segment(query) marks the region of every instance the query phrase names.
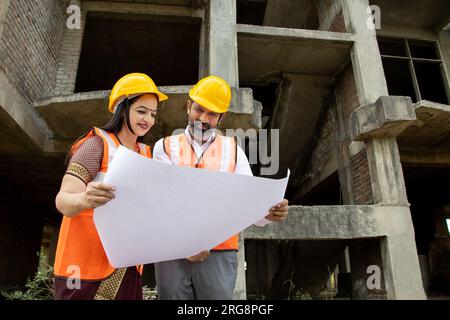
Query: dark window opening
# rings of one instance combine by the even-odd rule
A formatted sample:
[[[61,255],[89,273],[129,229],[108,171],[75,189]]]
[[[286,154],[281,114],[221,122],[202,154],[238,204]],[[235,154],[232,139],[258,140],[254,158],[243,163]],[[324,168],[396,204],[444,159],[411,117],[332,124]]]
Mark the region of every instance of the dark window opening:
[[[400,60],[393,58],[383,58],[382,61],[385,75],[388,87],[389,94],[395,96],[407,96],[411,97],[413,101],[417,101],[418,99],[414,90],[413,80],[410,69],[408,60]]]
[[[237,23],[242,24],[263,25],[266,4],[266,0],[237,0]]]
[[[266,85],[240,85],[243,87],[247,87],[251,89],[253,94],[253,99],[260,102],[263,108],[262,111],[262,128],[267,128],[270,124],[270,119],[273,113],[276,101],[277,91],[279,84],[277,83],[270,83]]]
[[[183,85],[195,83],[198,79],[198,65],[200,29],[201,23],[200,19],[164,17],[159,16],[98,13],[93,13],[88,14],[80,59],[75,92],[83,92],[101,90],[109,90],[119,78],[128,73],[135,72],[142,72],[148,74],[158,86],[167,85]]]
[[[444,104],[449,103],[445,85],[446,78],[438,50],[436,42],[393,38],[379,37],[378,42],[383,63],[383,67],[390,95],[409,96],[415,102],[422,100],[428,100]]]
[[[399,56],[403,57],[407,57],[407,54],[405,42],[403,39],[381,38],[380,38],[378,42],[381,55]]]
[[[245,259],[247,264],[246,277],[246,283],[247,299],[252,300],[272,299],[317,300],[322,300],[343,296],[343,288],[344,282],[339,286],[337,279],[340,273],[349,273],[345,265],[345,250],[349,241],[344,240],[320,241],[278,240],[245,240]]]
[[[409,47],[411,54],[412,57],[415,58],[436,59],[439,59],[436,44],[432,42],[420,41],[409,41]]]
[[[341,185],[340,184],[339,177],[337,171],[325,179],[310,191],[306,195],[302,196],[298,204],[307,206],[322,205],[342,205]]]
[[[442,75],[442,63],[435,63],[415,61],[414,63],[414,67],[422,99],[447,104],[447,99],[444,85]]]
[[[448,182],[450,178],[450,167],[446,166],[420,166],[404,164],[402,167],[404,175],[407,195],[410,206],[411,214],[414,230],[415,239],[424,281],[424,287],[429,296],[450,295],[450,262],[450,236],[448,232],[446,219],[450,217],[450,200],[448,196]]]

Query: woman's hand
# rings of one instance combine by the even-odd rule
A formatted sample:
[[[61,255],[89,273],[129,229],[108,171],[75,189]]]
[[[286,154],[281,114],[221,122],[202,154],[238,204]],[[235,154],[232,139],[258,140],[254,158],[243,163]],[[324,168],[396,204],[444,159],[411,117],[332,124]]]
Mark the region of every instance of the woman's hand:
[[[114,194],[115,188],[106,184],[98,182],[91,182],[86,186],[80,179],[68,174],[66,174],[63,178],[60,190],[55,200],[56,208],[63,214],[68,217],[72,217],[81,212],[87,209],[92,209],[105,204],[116,197]]]
[[[269,214],[265,218],[271,221],[279,222],[283,221],[287,219],[289,206],[288,205],[288,200],[284,199],[283,200],[283,201],[279,203],[274,206],[269,210]]]
[[[203,261],[209,256],[210,252],[208,251],[203,251],[198,254],[187,258],[188,261],[192,263],[199,262],[199,261]]]
[[[87,208],[95,208],[103,205],[115,198],[114,190],[116,189],[112,186],[104,183],[98,182],[91,182],[86,186],[86,190],[84,193],[84,197],[85,203]]]

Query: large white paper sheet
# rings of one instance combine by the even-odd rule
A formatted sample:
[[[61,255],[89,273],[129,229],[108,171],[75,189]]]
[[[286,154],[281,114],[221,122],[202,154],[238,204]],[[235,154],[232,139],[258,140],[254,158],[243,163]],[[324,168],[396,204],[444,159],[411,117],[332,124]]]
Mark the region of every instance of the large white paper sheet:
[[[263,218],[267,213],[269,208],[282,200],[287,186],[288,177],[280,180],[263,178],[168,165],[144,157],[123,147],[119,147],[103,181],[116,187],[116,198],[105,205],[95,209],[94,222],[111,265],[117,268],[177,259],[194,255],[204,250],[209,250]]]

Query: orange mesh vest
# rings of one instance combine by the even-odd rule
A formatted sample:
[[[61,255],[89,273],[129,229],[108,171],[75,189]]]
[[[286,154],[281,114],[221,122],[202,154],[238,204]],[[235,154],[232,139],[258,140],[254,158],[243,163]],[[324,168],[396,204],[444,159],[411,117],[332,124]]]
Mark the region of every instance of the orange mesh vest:
[[[102,245],[93,221],[93,209],[87,209],[72,217],[63,217],[59,235],[54,267],[54,272],[55,276],[64,277],[79,278],[83,280],[102,280],[106,278],[114,272],[115,268],[110,265],[107,257]],[[114,134],[105,131],[95,127],[88,134],[72,147],[72,152],[75,152],[86,140],[94,135],[100,136],[103,141],[103,157],[100,171],[92,181],[102,181],[115,152],[119,146],[119,142]],[[144,144],[139,144],[140,154],[151,159],[150,147]],[[138,271],[142,274],[143,266],[137,266]]]
[[[217,134],[215,139],[209,146],[200,158],[197,157],[191,145],[187,139],[184,133],[164,138],[164,147],[165,151],[171,160],[175,165],[193,167],[211,170],[214,171],[229,172],[233,173],[236,167],[237,147],[236,141],[234,139]],[[214,250],[238,250],[238,235],[235,235],[217,246],[212,249]]]

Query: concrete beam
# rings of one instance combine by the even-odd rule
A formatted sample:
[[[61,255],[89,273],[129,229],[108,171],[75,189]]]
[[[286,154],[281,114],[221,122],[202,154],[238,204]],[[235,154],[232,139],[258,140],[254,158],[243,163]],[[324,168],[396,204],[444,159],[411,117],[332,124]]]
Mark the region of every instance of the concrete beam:
[[[12,129],[13,137],[21,141],[29,148],[36,151],[40,151],[44,147],[46,140],[50,133],[46,125],[29,103],[20,93],[16,88],[8,79],[5,73],[0,68],[0,115],[3,124]]]
[[[353,36],[345,33],[337,33],[322,31],[266,27],[238,24],[237,29],[238,37],[239,71],[240,81],[247,83],[268,83],[274,80],[279,81],[280,73],[294,73],[299,74],[336,76],[348,60],[351,48],[354,42]]]
[[[183,17],[204,18],[204,10],[197,7],[196,8],[192,7],[177,5],[163,5],[163,3],[159,4],[133,3],[133,4],[122,2],[116,2],[110,1],[106,2],[100,1],[83,1],[83,9],[88,11],[129,14],[142,14],[153,15]]]
[[[414,165],[423,166],[437,166],[441,165],[446,166],[450,165],[450,151],[446,150],[431,149],[406,149],[400,148],[400,157],[402,164]]]
[[[408,206],[376,206],[316,206],[312,207],[294,206],[289,207],[289,217],[287,221],[282,223],[272,223],[262,228],[253,226],[243,231],[243,237],[247,239],[270,240],[274,239],[295,240],[331,240],[377,238],[381,239],[382,267],[386,283],[386,288],[388,299],[426,299],[420,275],[419,264],[416,249],[412,220]]]
[[[408,127],[411,121],[417,120],[414,110],[411,98],[407,97],[384,96],[379,98],[375,103],[359,107],[351,115],[350,125],[351,127],[351,136],[352,140],[365,141],[370,139],[390,137],[396,137]]]
[[[410,214],[407,206],[363,206],[352,205],[348,206],[290,206],[288,221],[281,223],[271,223],[262,228],[255,226],[250,227],[243,232],[244,239],[269,240],[275,239],[284,240],[331,240],[373,238],[378,238],[401,234],[411,233],[412,224]]]

